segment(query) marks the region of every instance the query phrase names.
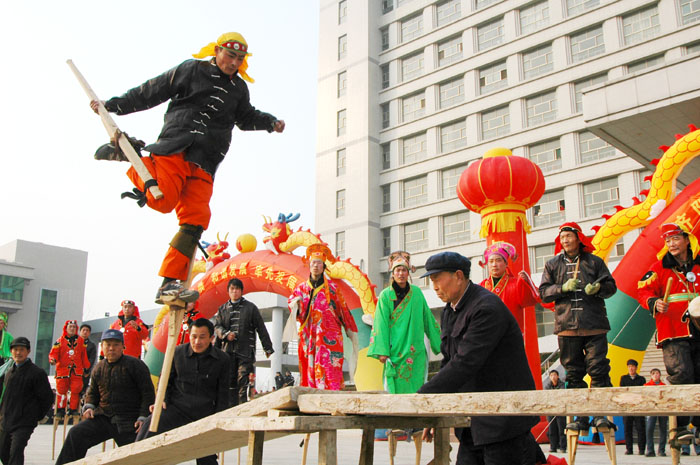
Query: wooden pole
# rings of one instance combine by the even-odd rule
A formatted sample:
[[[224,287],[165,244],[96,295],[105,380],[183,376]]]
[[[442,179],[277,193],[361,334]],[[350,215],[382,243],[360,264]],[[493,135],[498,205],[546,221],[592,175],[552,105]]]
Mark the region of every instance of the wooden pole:
[[[140,177],[145,183],[153,179],[150,173],[141,159],[129,142],[127,136],[118,131],[120,130],[102,103],[70,58],[67,63],[84,90],[90,99],[98,102],[98,113],[106,130],[109,135],[110,139],[115,140],[115,134],[121,134],[116,142],[119,146]],[[149,187],[149,192],[157,199],[163,198],[163,194],[157,185]]]
[[[579,270],[580,262],[580,256],[579,258],[576,262],[575,268],[574,270],[573,279],[577,279],[578,274]]]
[[[306,465],[307,458],[308,448],[310,437],[310,433],[306,433],[303,446],[302,459],[301,465]]]

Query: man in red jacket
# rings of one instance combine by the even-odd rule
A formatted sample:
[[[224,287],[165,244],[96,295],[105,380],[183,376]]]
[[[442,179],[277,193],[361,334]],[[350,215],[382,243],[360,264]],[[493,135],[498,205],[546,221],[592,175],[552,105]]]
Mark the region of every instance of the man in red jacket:
[[[49,363],[56,366],[57,418],[61,419],[65,413],[65,401],[69,390],[71,392],[68,415],[77,415],[83,382],[83,371],[91,366],[87,356],[86,343],[78,334],[78,324],[76,320],[67,320],[64,325],[62,336],[55,342],[49,354]]]
[[[140,318],[138,307],[135,305],[134,301],[129,300],[125,300],[121,303],[122,307],[117,319],[110,325],[110,329],[116,329],[123,333],[125,347],[124,354],[140,359],[142,350],[142,341],[148,338],[148,328]]]

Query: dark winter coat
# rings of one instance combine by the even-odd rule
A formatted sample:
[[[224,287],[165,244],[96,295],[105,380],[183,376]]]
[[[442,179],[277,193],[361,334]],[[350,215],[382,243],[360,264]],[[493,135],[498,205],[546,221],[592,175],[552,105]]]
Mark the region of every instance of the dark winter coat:
[[[621,376],[619,387],[640,386],[645,386],[646,380],[642,375],[637,374],[633,380],[628,373],[627,375]]]
[[[271,340],[261,315],[256,305],[242,297],[235,305],[229,300],[219,308],[215,320],[215,328],[217,337],[221,340],[223,350],[228,354],[233,354],[239,359],[248,362],[255,362],[256,342],[255,332],[257,332],[264,350],[270,353],[274,352]],[[235,308],[240,308],[240,316],[238,330],[236,337],[233,341],[228,341],[225,336],[231,329],[231,323],[230,319],[231,313]]]
[[[441,321],[441,352],[443,356],[442,365],[438,373],[419,389],[419,393],[490,392],[501,391],[535,390],[535,385],[526,356],[522,334],[514,317],[497,295],[472,282],[454,311],[449,304],[443,309]],[[471,428],[460,429],[455,433],[459,436],[471,433],[474,444],[478,446],[503,441],[524,434],[539,421],[537,417],[476,416],[471,419]]]
[[[47,413],[53,401],[54,396],[46,372],[28,359],[19,367],[10,368],[0,379],[0,385],[4,385],[4,392],[0,409],[0,428],[8,433],[20,428],[27,427],[35,428],[37,424]]]
[[[96,344],[89,339],[86,339],[86,350],[88,359],[90,363],[90,367],[84,370],[83,376],[88,378],[92,369],[95,365],[97,356],[97,349]]]
[[[563,292],[562,287],[572,276],[568,274],[569,268],[573,271],[573,266],[568,268],[564,252],[546,262],[539,289],[540,296],[545,303],[555,302],[555,319],[554,334],[567,330],[610,330],[604,299],[612,296],[617,290],[616,284],[605,263],[601,258],[586,252],[582,252],[579,257],[580,262],[578,276],[582,289],[569,292]],[[582,288],[597,281],[602,285],[597,293],[593,295],[587,295]]]
[[[242,130],[266,130],[271,133],[276,117],[255,109],[250,103],[249,91],[245,82],[237,73],[231,78],[222,72],[212,59],[212,61],[188,60],[143,84],[105,102],[106,110],[122,115],[151,108],[170,100],[164,119],[164,125],[156,142],[145,147],[146,151],[160,155],[169,155],[185,151],[185,160],[197,164],[213,176],[218,166],[229,150],[234,124]]]

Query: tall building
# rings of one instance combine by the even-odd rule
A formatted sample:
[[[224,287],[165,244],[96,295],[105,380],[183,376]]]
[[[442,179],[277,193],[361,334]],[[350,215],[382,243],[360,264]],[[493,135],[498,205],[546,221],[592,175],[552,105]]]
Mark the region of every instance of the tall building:
[[[69,319],[82,321],[88,253],[84,251],[21,240],[15,240],[0,247],[0,311],[8,313],[8,330],[14,337],[23,336],[28,338],[32,344],[30,358],[48,373],[50,368],[48,361],[48,355],[54,341],[61,335],[64,322]]]

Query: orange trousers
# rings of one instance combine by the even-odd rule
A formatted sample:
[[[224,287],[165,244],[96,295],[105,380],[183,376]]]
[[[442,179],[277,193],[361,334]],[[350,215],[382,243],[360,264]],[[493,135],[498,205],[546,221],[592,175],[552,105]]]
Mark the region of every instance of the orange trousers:
[[[162,199],[156,199],[147,191],[147,205],[151,208],[162,213],[168,213],[175,210],[180,225],[201,226],[205,231],[208,227],[211,216],[209,204],[213,191],[213,177],[194,163],[185,161],[183,152],[171,155],[155,155],[141,158],[148,170],[156,181],[163,194]],[[173,247],[169,247],[163,261],[159,272],[160,276],[184,281],[188,278],[187,274],[191,257],[187,257]],[[127,172],[127,176],[139,190],[144,191],[144,184],[132,166]]]
[[[72,374],[68,377],[56,378],[56,389],[57,395],[56,401],[59,410],[65,408],[65,396],[69,391],[71,392],[69,409],[77,410],[80,402],[80,393],[83,387],[83,377],[81,376]]]

